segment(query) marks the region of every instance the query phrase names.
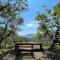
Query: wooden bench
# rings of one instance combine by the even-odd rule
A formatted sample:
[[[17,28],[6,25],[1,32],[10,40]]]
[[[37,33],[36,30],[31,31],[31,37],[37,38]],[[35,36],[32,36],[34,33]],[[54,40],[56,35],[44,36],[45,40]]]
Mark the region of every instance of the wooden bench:
[[[22,52],[31,52],[32,57],[33,56],[33,52],[43,51],[42,45],[41,41],[40,43],[31,42],[33,43],[16,43],[15,46],[15,50],[17,55]],[[34,50],[34,47],[35,45],[39,45],[41,47],[39,49],[35,48]]]

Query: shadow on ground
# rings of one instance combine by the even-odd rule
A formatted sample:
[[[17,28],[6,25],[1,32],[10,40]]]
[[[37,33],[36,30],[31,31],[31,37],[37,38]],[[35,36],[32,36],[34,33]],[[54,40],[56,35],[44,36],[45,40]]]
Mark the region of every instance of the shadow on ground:
[[[44,57],[49,59],[47,60],[60,60],[60,49],[52,49],[47,51],[46,52],[45,50],[44,55],[47,55]]]
[[[9,50],[5,52],[3,51],[1,55],[0,53],[0,60],[22,60],[22,56],[16,54],[14,50]]]
[[[26,60],[28,58],[28,60],[30,59],[34,59],[34,57],[31,56],[31,54],[28,53],[28,54],[23,54],[20,52],[18,54],[14,50],[9,50],[5,52],[3,51],[2,54],[0,54],[0,60],[24,60],[25,59]],[[26,58],[26,59],[25,58]]]
[[[0,54],[0,60],[24,60],[23,58],[28,58],[28,60],[30,60],[30,58],[31,58],[31,60],[34,60],[35,59],[35,60],[38,60],[38,59],[36,59],[36,57],[31,57],[31,55],[29,54],[29,57],[27,57],[28,56],[28,54],[25,54],[25,57],[23,57],[24,54],[22,55],[20,51],[17,55],[16,52],[14,50],[9,50],[5,52],[3,51],[3,53],[2,54]],[[44,51],[44,52],[38,52],[43,54],[43,56],[41,56],[41,54],[40,55],[38,55],[38,53],[36,52],[37,53],[37,56],[40,56],[40,58],[44,58],[44,59],[39,59],[39,60],[60,60],[60,53],[59,54],[52,51]],[[25,60],[26,60],[26,59]]]

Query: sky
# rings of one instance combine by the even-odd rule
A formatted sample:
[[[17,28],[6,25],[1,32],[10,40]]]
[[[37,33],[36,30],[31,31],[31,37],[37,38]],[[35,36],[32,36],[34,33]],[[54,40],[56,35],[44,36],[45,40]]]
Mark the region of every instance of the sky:
[[[36,34],[38,25],[35,19],[36,15],[37,15],[36,12],[38,11],[42,13],[43,13],[44,9],[41,7],[44,5],[48,5],[46,6],[50,9],[52,9],[54,5],[56,5],[59,1],[60,3],[60,0],[28,0],[28,11],[27,11],[23,13],[21,13],[21,15],[24,19],[24,23],[21,27],[20,25],[21,31],[17,33],[19,34],[17,35],[21,35],[24,36],[22,35],[32,34]]]

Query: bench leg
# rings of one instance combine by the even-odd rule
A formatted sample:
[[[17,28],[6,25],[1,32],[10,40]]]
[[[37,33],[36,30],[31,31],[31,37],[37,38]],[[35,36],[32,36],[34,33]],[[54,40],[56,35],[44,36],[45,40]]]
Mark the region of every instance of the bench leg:
[[[32,51],[31,50],[31,55],[33,58],[34,55]]]
[[[40,50],[42,51],[43,50],[42,45],[41,43],[40,45]]]
[[[33,51],[33,46],[32,44],[32,49],[31,53],[32,57],[34,56]]]

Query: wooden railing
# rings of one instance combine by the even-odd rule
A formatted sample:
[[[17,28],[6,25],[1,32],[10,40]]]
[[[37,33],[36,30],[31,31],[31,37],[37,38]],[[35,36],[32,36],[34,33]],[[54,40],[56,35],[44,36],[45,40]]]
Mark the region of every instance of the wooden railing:
[[[32,57],[33,56],[33,52],[43,51],[42,43],[41,42],[39,43],[32,42],[30,43],[17,43],[15,44],[15,48],[16,54],[19,54],[19,50],[21,52],[31,52]],[[39,45],[41,47],[39,49],[35,48],[34,50],[34,47],[35,45]]]

